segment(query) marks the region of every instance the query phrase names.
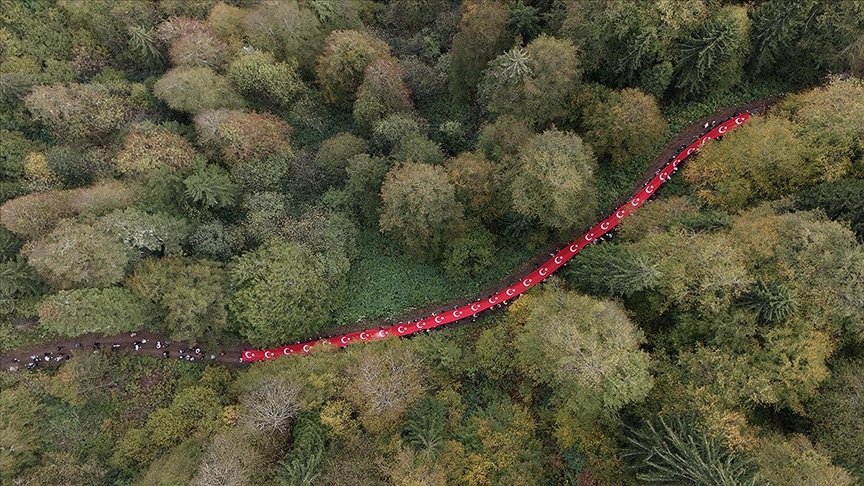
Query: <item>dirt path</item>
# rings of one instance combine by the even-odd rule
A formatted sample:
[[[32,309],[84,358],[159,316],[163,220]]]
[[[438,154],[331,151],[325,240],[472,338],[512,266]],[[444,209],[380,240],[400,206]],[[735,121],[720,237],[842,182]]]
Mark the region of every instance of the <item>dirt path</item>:
[[[85,353],[133,352],[165,359],[179,359],[180,351],[185,350],[186,360],[191,356],[198,362],[241,366],[240,357],[244,346],[238,345],[216,349],[202,349],[199,356],[189,350],[195,347],[195,343],[173,342],[167,347],[156,345],[166,340],[143,329],[135,333],[125,333],[108,336],[89,334],[72,339],[59,338],[32,348],[20,350],[0,350],[0,371],[15,371],[27,369],[27,365],[34,362],[32,356],[39,357],[38,367],[48,367],[60,364],[56,357],[61,355],[72,357]],[[358,322],[332,329],[322,337],[327,337],[384,326],[397,321],[409,321],[462,306],[476,299],[490,296],[507,287],[520,276],[528,273],[548,258],[548,254],[557,250],[568,242],[553,243],[533,258],[518,267],[507,277],[472,296],[453,300],[447,303],[415,308],[394,318]],[[747,110],[764,113],[777,102],[775,97],[747,104],[721,109],[694,122],[679,132],[651,162],[641,178],[634,183],[631,193],[637,191],[673,156],[679,152],[681,146],[689,144],[707,131],[704,125],[725,120],[737,113]],[[616,208],[630,197],[629,193],[611,207]],[[163,356],[167,350],[168,358]]]

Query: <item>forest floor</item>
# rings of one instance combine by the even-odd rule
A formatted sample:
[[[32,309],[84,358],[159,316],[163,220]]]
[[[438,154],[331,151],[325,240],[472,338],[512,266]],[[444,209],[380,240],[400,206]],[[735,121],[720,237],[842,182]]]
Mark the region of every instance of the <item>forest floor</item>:
[[[45,357],[47,352],[55,356],[61,353],[72,356],[84,353],[100,353],[131,352],[162,358],[164,351],[169,351],[169,359],[178,359],[179,351],[195,347],[195,343],[171,342],[169,347],[155,348],[158,341],[165,342],[163,338],[145,330],[132,333],[123,333],[112,335],[88,334],[72,338],[57,338],[33,347],[17,350],[0,350],[0,371],[25,370],[25,366],[32,361],[31,356]],[[327,337],[390,325],[395,322],[406,322],[458,307],[471,302],[478,298],[488,297],[511,285],[519,276],[529,273],[538,265],[547,260],[549,255],[569,242],[557,242],[550,245],[531,259],[514,269],[509,276],[469,297],[452,300],[446,303],[411,309],[395,318],[380,319],[375,321],[366,321],[340,326],[329,331]],[[769,98],[750,103],[720,109],[691,123],[668,142],[660,153],[652,160],[640,179],[634,181],[631,192],[637,191],[654,176],[655,172],[679,152],[682,145],[688,145],[706,131],[705,124],[715,121],[720,122],[730,118],[735,113],[749,110],[763,114],[777,102],[778,98]],[[195,357],[195,361],[207,363],[216,362],[223,364],[244,365],[239,360],[244,347],[240,344],[215,349],[201,349],[201,358]],[[47,362],[43,360],[38,363],[38,368],[55,366],[58,362],[53,359]],[[629,193],[608,210],[612,211],[630,197]],[[135,342],[147,341],[140,345],[138,350],[134,349]],[[112,349],[112,345],[117,345],[117,349]],[[101,345],[95,348],[97,341]]]

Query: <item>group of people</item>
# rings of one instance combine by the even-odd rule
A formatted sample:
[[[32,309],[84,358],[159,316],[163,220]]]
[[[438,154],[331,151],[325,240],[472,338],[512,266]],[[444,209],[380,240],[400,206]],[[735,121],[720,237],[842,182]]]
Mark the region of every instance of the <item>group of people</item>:
[[[28,370],[33,370],[44,364],[51,363],[58,363],[72,358],[72,353],[63,352],[65,346],[56,346],[56,352],[46,352],[42,354],[34,354],[22,364],[22,359],[16,358],[12,358],[12,364],[8,367],[8,371],[14,372],[19,370],[22,366]],[[187,349],[180,349],[177,354],[178,358],[190,361],[205,360],[205,354],[201,347],[197,346]],[[171,345],[169,342],[155,341],[155,349],[164,349],[160,355],[164,358],[168,359],[171,355],[168,349]],[[145,347],[148,343],[148,339],[142,338],[143,339],[133,341],[132,346],[135,351],[139,351]],[[103,343],[96,341],[92,343],[93,353],[98,353],[103,347]],[[117,351],[123,347],[121,344],[114,342],[110,344],[110,351]],[[79,349],[85,347],[79,342],[74,344],[74,348]],[[209,360],[216,360],[216,354],[209,354]],[[131,333],[130,337],[135,337],[137,333]]]
[[[70,359],[72,355],[62,352],[65,346],[57,346],[57,352],[46,352],[43,354],[35,354],[31,355],[29,361],[22,365],[27,369],[30,370],[36,369],[42,363],[60,362]],[[9,371],[18,371],[21,361],[18,357],[12,359],[13,364],[8,367]]]

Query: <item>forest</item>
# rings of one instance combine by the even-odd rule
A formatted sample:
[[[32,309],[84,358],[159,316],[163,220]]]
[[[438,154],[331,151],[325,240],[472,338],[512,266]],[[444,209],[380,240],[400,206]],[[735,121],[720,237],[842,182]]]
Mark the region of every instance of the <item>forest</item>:
[[[539,286],[480,318],[413,335],[251,364],[166,359],[129,350],[70,348],[65,362],[5,365],[0,372],[0,484],[7,485],[534,485],[619,486],[643,484],[849,486],[864,483],[864,0],[0,0],[0,357],[91,336],[131,336],[143,332],[214,351],[272,347],[393,324],[488,296],[604,218],[665,161],[669,146],[712,114],[758,102],[764,106],[743,125],[704,146],[642,207]]]

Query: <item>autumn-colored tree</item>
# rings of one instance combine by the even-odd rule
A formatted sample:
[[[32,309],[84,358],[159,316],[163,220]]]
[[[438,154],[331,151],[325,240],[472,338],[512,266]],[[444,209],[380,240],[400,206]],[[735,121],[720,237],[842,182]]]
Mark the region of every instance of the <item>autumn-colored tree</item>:
[[[596,160],[592,151],[576,134],[550,129],[529,139],[519,150],[519,167],[511,184],[512,204],[517,213],[536,218],[545,226],[561,230],[572,230],[589,222],[596,212],[597,196],[595,181]]]
[[[625,165],[633,159],[652,152],[657,144],[665,134],[667,127],[654,98],[636,89],[626,89],[619,92],[611,92],[608,97],[602,97],[595,102],[583,107],[582,125],[585,130],[585,139],[595,151],[598,158],[608,157],[614,164]]]
[[[492,223],[508,209],[502,195],[503,191],[498,165],[488,160],[480,153],[465,152],[444,163],[450,178],[456,188],[456,198],[464,207],[467,216],[477,218],[487,224]]]
[[[362,82],[357,91],[357,98],[354,104],[353,112],[355,121],[365,132],[370,132],[377,122],[388,115],[399,112],[411,111],[412,106],[408,90],[403,81],[403,70],[397,59],[389,56],[384,56],[374,60],[365,68]]]
[[[90,143],[103,145],[109,142],[112,136],[129,122],[132,112],[128,98],[112,91],[104,86],[96,84],[74,84],[66,85],[37,86],[25,99],[25,104],[34,117],[45,122],[51,129],[57,138],[74,145],[78,145]]]
[[[845,80],[835,80],[826,86],[788,97],[779,107],[781,114],[787,114],[798,128],[798,132],[809,149],[808,160],[823,180],[836,180],[848,174],[860,178],[864,175],[864,123],[858,115],[864,107],[864,82],[855,78]]]
[[[386,43],[367,34],[351,30],[332,32],[327,38],[323,51],[318,58],[316,64],[316,72],[317,78],[328,101],[343,106],[349,106],[354,101],[356,92],[363,80],[367,66],[377,59],[389,56],[389,47]]]
[[[541,128],[546,127],[553,123],[564,124],[571,118],[573,110],[572,101],[580,82],[581,75],[575,46],[568,40],[562,40],[542,35],[523,48],[518,46],[499,56],[490,63],[490,68],[485,72],[478,90],[487,110],[495,115],[508,114]]]
[[[143,175],[160,168],[166,168],[184,173],[191,169],[195,153],[191,145],[185,138],[160,128],[151,128],[149,129],[133,130],[125,138],[123,148],[114,160],[117,170],[124,175],[131,176]]]
[[[8,201],[0,208],[0,223],[14,233],[26,239],[32,239],[48,233],[61,219],[88,212],[102,212],[131,205],[139,196],[139,191],[134,187],[114,180],[108,180],[83,188],[30,194]]]
[[[459,29],[453,40],[451,55],[452,60],[450,86],[451,94],[462,102],[467,101],[476,88],[488,63],[506,49],[510,41],[508,30],[508,17],[506,9],[498,2],[490,0],[477,0],[466,3],[459,25]]]
[[[816,172],[816,168],[805,162],[806,146],[796,134],[797,126],[783,119],[774,117],[756,117],[746,125],[727,135],[724,143],[713,143],[705,146],[697,157],[685,167],[684,178],[696,187],[698,197],[706,202],[717,205],[725,209],[741,209],[763,200],[776,198],[789,191],[820,180],[824,176]]]
[[[497,118],[494,122],[484,125],[481,129],[476,148],[483,153],[489,160],[500,163],[514,161],[521,146],[534,135],[530,127],[522,120],[506,114]]]
[[[350,383],[346,388],[345,394],[358,410],[365,429],[374,433],[380,433],[392,429],[401,422],[405,413],[422,395],[423,389],[421,372],[416,355],[403,343],[390,343],[386,345],[377,346],[361,356],[348,370]]]
[[[221,68],[229,54],[229,45],[218,38],[206,22],[182,17],[173,17],[161,23],[158,28],[158,37],[164,42],[170,44],[169,55],[173,66],[195,66],[206,67],[216,70]]]
[[[439,255],[445,242],[464,223],[462,206],[456,202],[454,186],[442,168],[424,164],[409,163],[389,171],[381,188],[382,210],[380,218],[380,231],[391,235],[411,253],[418,256],[433,257]]]
[[[212,110],[221,108],[228,109],[242,108],[245,104],[243,100],[233,89],[228,79],[215,73],[212,69],[205,67],[195,67],[179,66],[170,70],[157,80],[153,87],[153,93],[171,108],[184,113],[195,114],[208,110]]]
[[[200,113],[195,117],[195,126],[200,144],[219,156],[229,164],[236,164],[254,159],[262,160],[275,155],[292,153],[290,138],[291,129],[290,125],[269,113],[250,113],[234,110],[214,110]]]

